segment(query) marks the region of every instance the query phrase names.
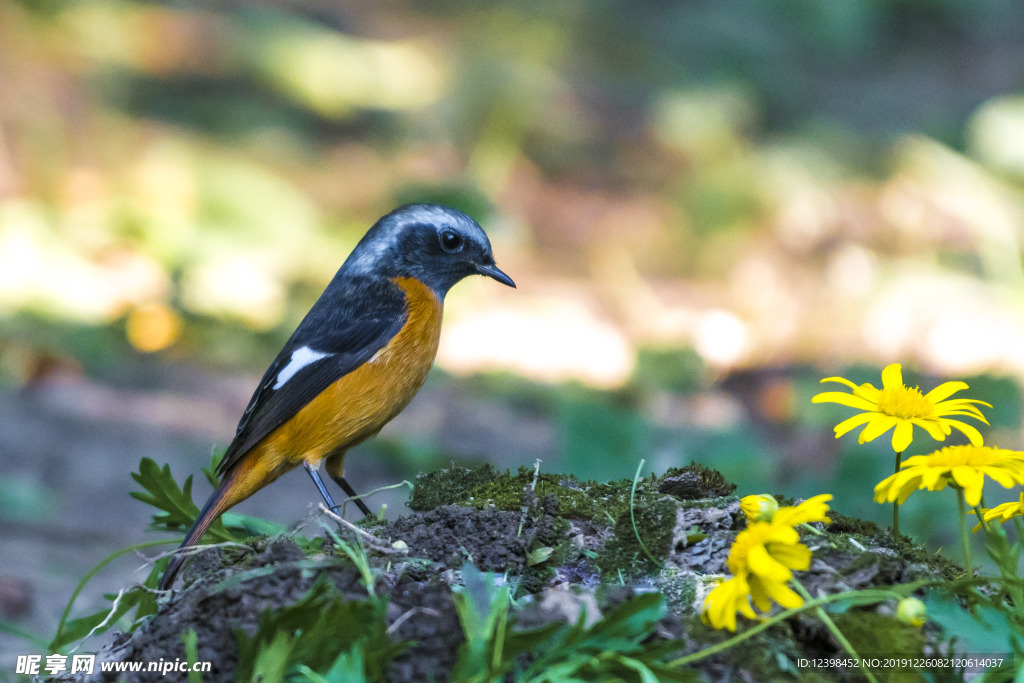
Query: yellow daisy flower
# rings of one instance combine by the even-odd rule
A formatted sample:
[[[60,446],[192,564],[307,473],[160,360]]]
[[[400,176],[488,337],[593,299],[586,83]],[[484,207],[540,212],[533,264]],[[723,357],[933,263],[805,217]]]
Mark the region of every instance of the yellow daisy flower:
[[[923,428],[934,440],[943,441],[953,427],[962,432],[976,447],[983,444],[982,435],[971,425],[951,417],[970,417],[989,424],[975,404],[993,407],[988,402],[972,399],[947,399],[955,393],[969,387],[962,381],[945,382],[923,395],[918,387],[911,388],[904,385],[900,364],[891,364],[882,371],[882,389],[867,383],[858,386],[845,378],[831,377],[820,381],[840,383],[849,387],[853,393],[836,392],[823,392],[811,398],[813,403],[835,403],[865,411],[838,424],[835,428],[836,439],[855,428],[865,426],[859,435],[859,443],[867,443],[893,429],[892,446],[897,453],[902,453],[912,442],[914,425]]]
[[[896,501],[902,505],[910,494],[917,489],[939,490],[950,484],[955,484],[963,489],[966,503],[973,508],[980,503],[984,481],[986,475],[1007,488],[1024,483],[1024,452],[981,446],[949,446],[941,449],[931,454],[911,457],[902,463],[900,471],[886,478],[875,487],[874,500],[879,503]]]
[[[1015,516],[1024,516],[1024,493],[1022,493],[1019,501],[1005,503],[989,509],[981,508],[981,512],[985,521],[999,520],[1000,525]],[[975,532],[983,526],[980,522],[971,530]]]
[[[832,494],[822,494],[805,500],[797,505],[780,508],[771,520],[776,523],[789,525],[794,527],[804,523],[817,522],[830,523],[830,519],[826,515],[829,509],[827,502],[833,499]]]
[[[746,529],[738,534],[730,550],[727,565],[733,577],[714,588],[706,597],[704,603],[704,616],[713,627],[735,631],[737,612],[753,620],[756,615],[751,606],[750,601],[762,612],[770,610],[773,601],[785,608],[792,609],[803,605],[803,599],[786,584],[793,578],[793,570],[806,570],[810,567],[811,552],[800,540],[796,525],[816,521],[827,522],[828,500],[832,499],[831,494],[823,494],[806,500],[799,505],[780,508],[774,514],[771,521],[749,521]],[[746,496],[740,504],[749,508],[748,516],[776,501],[766,494]]]

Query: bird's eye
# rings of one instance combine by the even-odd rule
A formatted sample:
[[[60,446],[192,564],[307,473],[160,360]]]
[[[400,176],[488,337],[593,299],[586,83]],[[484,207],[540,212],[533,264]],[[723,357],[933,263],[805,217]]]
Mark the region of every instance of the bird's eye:
[[[457,233],[451,230],[445,230],[440,235],[440,241],[443,249],[448,252],[455,252],[461,249],[463,245],[463,238]]]

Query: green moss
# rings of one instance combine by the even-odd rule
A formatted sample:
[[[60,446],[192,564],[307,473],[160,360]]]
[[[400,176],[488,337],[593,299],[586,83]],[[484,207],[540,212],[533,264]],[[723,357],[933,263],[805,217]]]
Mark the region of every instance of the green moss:
[[[739,497],[734,495],[725,496],[695,500],[678,501],[679,508],[688,509],[723,509],[727,507],[731,504],[739,501]]]
[[[873,522],[843,515],[831,509],[828,514],[832,522],[824,528],[835,544],[847,550],[861,549],[848,541],[851,536],[861,544],[878,545],[894,551],[904,563],[924,565],[938,572],[947,580],[953,580],[962,577],[964,571],[962,567],[944,556],[933,552],[915,543],[908,537],[902,535],[896,536],[888,529],[883,530]],[[862,556],[860,560],[866,560],[876,556]]]
[[[489,465],[473,468],[451,467],[419,476],[408,506],[417,511],[428,511],[440,505],[455,505],[485,509],[492,508],[509,511],[520,511],[527,499],[525,494],[533,488],[533,495],[540,499],[554,498],[554,505],[546,507],[546,513],[569,519],[591,519],[611,522],[628,509],[632,480],[603,483],[579,480],[571,475],[540,473],[536,475],[533,469],[522,467],[514,474],[507,471],[501,473]],[[655,477],[638,482],[637,498],[657,495]]]
[[[729,648],[723,661],[728,661],[729,680],[780,681],[798,681],[804,683],[833,682],[835,677],[825,677],[814,671],[796,666],[797,660],[806,656],[794,638],[791,626],[780,624],[752,636],[745,640],[741,646]],[[694,614],[683,619],[684,631],[703,647],[713,646],[736,635],[724,630],[715,630],[703,621],[700,615]]]
[[[674,568],[662,570],[654,579],[654,583],[665,597],[666,604],[671,611],[677,614],[686,614],[691,612],[693,604],[696,598],[697,576],[691,573],[685,573]]]
[[[627,577],[647,574],[659,570],[662,559],[668,555],[675,528],[677,504],[667,497],[641,505],[635,506],[632,520],[628,511],[618,517],[614,526],[614,534],[596,560],[598,566],[606,578],[621,575]]]
[[[480,487],[498,475],[497,471],[488,464],[473,468],[464,468],[453,464],[447,468],[420,475],[417,480],[408,504],[411,509],[420,512],[428,511],[442,505],[464,505]]]
[[[859,655],[866,657],[920,657],[924,655],[925,639],[920,629],[902,624],[892,617],[871,611],[850,610],[835,617],[835,624],[848,640]],[[872,671],[880,683],[913,680],[924,680],[923,676],[908,677],[912,670],[907,670],[879,668]]]
[[[832,522],[825,528],[829,532],[835,534],[853,535],[867,537],[876,537],[883,533],[881,529],[876,523],[869,521],[847,516],[839,513],[833,510],[829,510],[828,516]]]
[[[895,551],[903,562],[910,564],[917,564],[924,565],[939,572],[944,579],[952,581],[963,578],[965,571],[963,567],[944,556],[914,543],[904,535],[894,539],[893,534],[886,532],[875,539],[881,545]]]
[[[880,560],[880,556],[871,553],[857,552],[851,555],[843,554],[843,562],[836,562],[836,568],[841,576],[849,576],[858,572],[870,566],[878,564]],[[851,545],[850,550],[854,549]]]

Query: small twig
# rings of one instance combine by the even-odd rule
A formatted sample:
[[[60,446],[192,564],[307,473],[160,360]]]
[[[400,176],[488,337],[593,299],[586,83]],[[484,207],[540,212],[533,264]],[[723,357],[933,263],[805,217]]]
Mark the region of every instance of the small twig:
[[[173,543],[173,539],[140,543],[119,550],[105,558],[91,569],[79,582],[72,594],[62,614],[56,630],[56,633],[52,642],[56,642],[62,635],[71,611],[79,595],[89,581],[101,570],[111,562],[120,557],[131,552],[135,552],[142,548],[146,548]]]
[[[401,614],[386,630],[386,635],[393,635],[402,624],[413,616],[419,613],[423,613],[436,618],[441,616],[440,611],[427,607],[415,607]]]
[[[177,549],[156,555],[152,558],[152,562],[179,554],[182,554],[190,556],[198,554],[209,549],[231,547],[252,550],[251,546],[244,543],[233,541],[225,541],[220,543],[208,544],[202,544],[182,547]]]
[[[318,505],[320,510],[325,516],[355,533],[369,545],[379,552],[387,554],[392,554],[403,555],[408,551],[395,549],[390,545],[383,542],[375,536],[346,520],[330,509],[322,502]]]
[[[414,484],[406,479],[398,483],[379,487],[361,494],[347,498],[341,505],[343,513],[348,502],[366,499],[380,492],[399,488],[403,487],[407,487],[410,491],[414,489]]]
[[[100,629],[106,626],[113,618],[117,611],[119,603],[127,589],[121,589],[112,602],[111,607],[106,617],[98,624],[91,629],[88,634],[82,638],[76,646],[68,652],[73,653],[77,651],[85,641]]]

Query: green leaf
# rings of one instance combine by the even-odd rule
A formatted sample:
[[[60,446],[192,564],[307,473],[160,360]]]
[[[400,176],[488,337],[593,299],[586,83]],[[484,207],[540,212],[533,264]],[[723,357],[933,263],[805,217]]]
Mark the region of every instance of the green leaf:
[[[151,458],[143,458],[139,465],[139,472],[131,474],[132,478],[145,490],[142,492],[134,491],[129,494],[133,497],[162,511],[154,515],[150,530],[181,532],[191,527],[199,513],[199,509],[194,503],[191,496],[192,476],[186,479],[183,486],[179,488],[170,471],[170,467],[166,464],[161,468]],[[241,539],[227,530],[222,520],[217,519],[202,537],[224,542],[237,542]]]
[[[78,596],[91,579],[100,571],[109,564],[124,555],[148,548],[164,545],[169,541],[153,541],[126,547],[114,552],[102,560],[87,573],[79,582],[72,594],[62,614],[53,639],[48,649],[52,651],[58,650],[60,644],[65,644],[77,639],[76,637],[69,637],[66,631],[71,623],[68,619]],[[154,575],[161,574],[168,561],[166,558],[157,561],[146,582],[147,586],[156,585]],[[88,633],[88,630],[78,636],[81,637]],[[102,622],[101,618],[97,623]]]
[[[112,601],[111,607],[80,618],[68,621],[60,633],[50,645],[50,649],[55,651],[70,643],[90,635],[99,635],[117,625],[120,618],[136,607],[144,600],[151,597],[151,593],[142,586],[137,586],[120,595],[120,599],[115,595],[104,596]]]
[[[928,620],[942,625],[946,633],[955,635],[955,651],[984,654],[1010,653],[1017,634],[1009,621],[1011,614],[1009,608],[1005,606],[976,605],[972,610],[966,613],[955,597],[945,595],[937,591],[930,591],[923,600],[927,608]]]
[[[659,679],[655,674],[644,662],[630,657],[622,656],[617,656],[616,661],[619,665],[638,674],[642,683],[659,683]]]
[[[18,625],[4,619],[0,619],[0,633],[16,637],[29,643],[39,649],[46,649],[48,642],[45,638],[41,636],[24,629]]]
[[[515,631],[506,586],[497,586],[492,575],[482,573],[468,565],[463,568],[465,587],[453,596],[466,641],[460,648],[451,679],[463,683],[487,683],[504,680],[509,674],[522,683],[552,683],[578,680],[656,682],[658,681],[696,681],[695,671],[669,666],[670,658],[684,648],[680,643],[652,638],[656,624],[665,611],[663,596],[655,593],[637,595],[614,610],[588,630],[583,613],[575,624],[553,623],[532,630]],[[530,666],[523,672],[520,657],[529,654]]]
[[[527,562],[528,566],[534,566],[548,560],[554,552],[554,548],[550,547],[540,547],[527,553]]]
[[[202,683],[202,675],[200,671],[195,670],[195,666],[198,661],[198,634],[193,628],[189,628],[180,636],[184,645],[187,662],[189,663],[188,680],[189,683]]]
[[[236,632],[239,664],[235,680],[248,681],[263,675],[266,681],[282,680],[274,676],[304,676],[310,680],[320,680],[315,676],[322,676],[328,680],[361,680],[354,672],[369,680],[385,680],[388,663],[404,649],[404,645],[392,643],[386,631],[386,600],[372,595],[363,600],[347,600],[325,575],[321,575],[305,597],[293,604],[275,611],[267,610],[262,616],[256,634],[251,637],[240,630]],[[337,678],[332,672],[347,672],[348,677]]]
[[[222,459],[227,449],[213,448],[211,452],[211,460],[209,466],[201,468],[202,472],[211,486],[215,489],[219,486],[220,480],[217,474],[217,470]]]
[[[240,665],[236,672],[236,681],[261,681],[261,683],[280,683],[284,680],[295,643],[295,639],[290,637],[285,631],[278,631],[266,642],[253,653],[253,659],[243,666],[240,652]],[[250,667],[250,671],[243,674]]]
[[[158,608],[156,589],[159,581],[163,574],[166,564],[165,562],[157,562],[149,574],[139,590],[140,595],[137,604],[137,608],[134,617],[136,623],[145,617],[150,616],[156,613]]]
[[[514,662],[504,649],[509,631],[509,592],[507,586],[498,586],[494,574],[481,572],[468,563],[462,569],[465,586],[453,595],[456,609],[466,640],[460,647],[452,674],[452,680],[481,682],[491,680],[508,670]]]
[[[326,683],[368,683],[365,671],[364,654],[360,648],[356,647],[348,651],[340,653],[329,670],[324,674],[323,678]]]
[[[220,519],[228,530],[243,537],[262,536],[275,536],[283,534],[287,531],[287,527],[261,518],[228,511],[222,514]]]

